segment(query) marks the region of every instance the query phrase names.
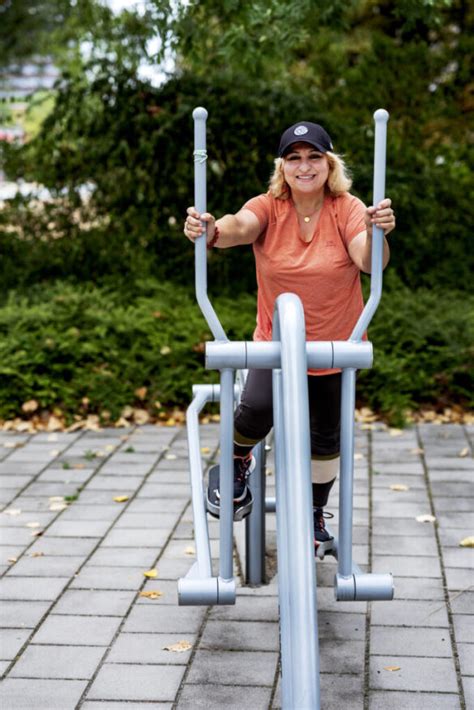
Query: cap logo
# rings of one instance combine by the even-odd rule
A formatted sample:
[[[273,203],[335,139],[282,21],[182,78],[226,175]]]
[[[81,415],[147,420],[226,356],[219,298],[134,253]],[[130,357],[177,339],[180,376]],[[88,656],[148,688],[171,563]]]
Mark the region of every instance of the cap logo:
[[[306,126],[300,125],[294,129],[294,135],[302,136],[308,133],[308,129]]]

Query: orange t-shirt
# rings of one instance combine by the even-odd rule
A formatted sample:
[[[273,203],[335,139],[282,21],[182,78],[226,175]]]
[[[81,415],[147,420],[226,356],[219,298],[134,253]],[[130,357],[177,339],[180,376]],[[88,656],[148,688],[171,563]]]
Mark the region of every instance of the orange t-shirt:
[[[298,295],[303,305],[305,317],[307,340],[317,341],[348,340],[363,308],[363,301],[359,270],[348,254],[348,247],[352,239],[365,229],[365,207],[361,200],[347,192],[337,198],[326,194],[318,223],[311,241],[307,243],[302,240],[295,208],[292,199],[283,200],[274,198],[269,192],[250,199],[242,208],[253,211],[260,223],[263,232],[253,244],[255,258],[258,289],[257,312],[257,326],[254,332],[254,340],[272,340],[272,322],[275,299],[282,293],[292,292]],[[323,370],[309,370],[310,374],[327,374],[340,371],[327,369]]]

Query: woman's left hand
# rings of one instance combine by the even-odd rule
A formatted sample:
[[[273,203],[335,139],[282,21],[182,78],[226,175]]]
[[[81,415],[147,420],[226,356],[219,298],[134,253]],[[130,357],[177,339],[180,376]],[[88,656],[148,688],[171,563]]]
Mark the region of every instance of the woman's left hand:
[[[385,198],[376,206],[371,206],[366,209],[365,220],[368,233],[370,234],[373,226],[381,227],[385,236],[391,232],[395,227],[395,215],[391,207],[391,201],[389,198]]]

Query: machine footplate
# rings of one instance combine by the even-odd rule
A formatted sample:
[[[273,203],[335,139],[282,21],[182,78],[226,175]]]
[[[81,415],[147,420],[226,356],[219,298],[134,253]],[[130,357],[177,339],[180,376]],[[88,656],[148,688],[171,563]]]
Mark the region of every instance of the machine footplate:
[[[219,465],[215,465],[209,469],[208,486],[206,494],[206,506],[209,513],[216,518],[220,517],[219,477],[220,476]],[[240,501],[234,501],[234,521],[240,521],[251,513],[253,499],[249,487],[247,486],[245,498]]]

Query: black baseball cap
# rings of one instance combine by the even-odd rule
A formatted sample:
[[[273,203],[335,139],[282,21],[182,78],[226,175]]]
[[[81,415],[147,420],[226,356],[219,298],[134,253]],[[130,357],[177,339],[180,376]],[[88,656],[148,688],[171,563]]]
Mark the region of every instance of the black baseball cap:
[[[278,152],[278,157],[283,157],[291,145],[298,142],[303,142],[308,143],[324,153],[334,149],[329,135],[321,125],[310,122],[302,121],[294,124],[285,130],[281,137]]]

